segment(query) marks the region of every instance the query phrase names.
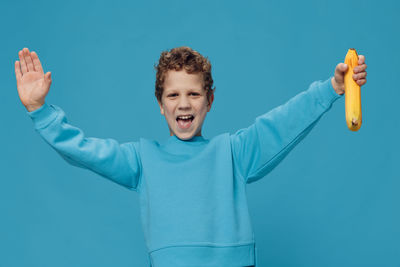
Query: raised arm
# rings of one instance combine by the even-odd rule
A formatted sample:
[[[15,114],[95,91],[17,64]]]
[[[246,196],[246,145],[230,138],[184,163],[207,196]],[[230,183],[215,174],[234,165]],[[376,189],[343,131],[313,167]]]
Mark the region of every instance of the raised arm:
[[[330,109],[331,105],[340,95],[335,92],[331,84],[331,78],[323,82],[320,81],[312,83],[308,90],[300,93],[284,104],[275,108],[269,112],[256,118],[255,122],[248,128],[242,129],[231,135],[231,143],[234,163],[237,173],[244,178],[245,183],[251,183],[263,177],[278,165],[285,157],[311,130],[324,113]]]
[[[311,84],[308,90],[300,93],[291,99],[286,103],[274,109],[267,113],[256,118],[255,123],[249,127],[238,131],[230,136],[234,164],[236,172],[242,177],[246,183],[251,183],[263,177],[277,166],[286,156],[313,128],[325,112],[330,109],[334,101],[343,96],[345,92],[344,83],[344,76],[347,70],[347,66],[343,63],[338,63],[335,69],[334,76],[325,81],[318,81]],[[361,86],[366,83],[366,70],[365,57],[360,54],[358,65],[354,70],[353,79]]]
[[[134,142],[119,144],[115,139],[102,139],[90,137],[85,137],[83,131],[76,127],[68,123],[66,116],[62,109],[54,105],[48,105],[44,100],[48,92],[51,82],[49,73],[44,75],[40,62],[35,52],[30,53],[28,49],[24,49],[18,53],[21,61],[15,63],[15,68],[18,92],[22,103],[28,111],[27,113],[33,120],[35,129],[46,142],[65,160],[72,165],[90,170],[127,188],[136,191],[138,188],[141,171],[141,167],[139,155],[139,144]]]

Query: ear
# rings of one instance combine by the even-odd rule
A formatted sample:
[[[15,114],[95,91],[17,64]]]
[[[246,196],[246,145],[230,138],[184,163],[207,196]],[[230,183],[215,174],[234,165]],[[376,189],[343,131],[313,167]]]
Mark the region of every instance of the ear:
[[[161,102],[159,100],[158,103],[160,108],[160,112],[163,116],[164,114],[164,109]]]
[[[212,104],[214,100],[214,93],[212,92],[208,100],[208,105],[207,112],[209,112],[211,108]]]

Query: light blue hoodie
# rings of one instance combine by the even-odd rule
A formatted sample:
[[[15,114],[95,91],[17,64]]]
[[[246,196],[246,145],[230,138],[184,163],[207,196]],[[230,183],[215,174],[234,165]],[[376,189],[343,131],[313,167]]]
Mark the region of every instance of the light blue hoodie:
[[[334,92],[330,78],[324,82],[318,81],[311,84],[308,90],[300,93],[284,104],[257,118],[252,125],[233,134],[225,133],[209,139],[197,135],[187,142],[172,135],[164,144],[142,138],[138,141],[119,144],[116,140],[85,137],[83,131],[68,123],[65,114],[58,106],[45,104],[35,111],[27,112],[34,122],[35,130],[70,164],[93,171],[139,194],[142,225],[152,267],[239,267],[257,264],[256,245],[249,215],[246,194],[246,184],[254,182],[268,174],[311,130],[325,112],[329,110],[333,102],[342,96]]]

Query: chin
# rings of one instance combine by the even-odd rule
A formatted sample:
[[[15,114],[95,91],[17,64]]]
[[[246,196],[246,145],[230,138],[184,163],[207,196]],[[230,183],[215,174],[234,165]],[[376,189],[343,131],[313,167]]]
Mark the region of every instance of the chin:
[[[175,134],[179,139],[184,140],[188,140],[192,139],[195,135],[194,134],[186,133],[181,134],[177,133],[179,134]]]
[[[179,138],[179,139],[184,140],[189,140],[193,138],[194,136],[201,135],[201,132],[199,131],[195,131],[191,130],[193,131],[183,132],[174,131],[171,133]]]

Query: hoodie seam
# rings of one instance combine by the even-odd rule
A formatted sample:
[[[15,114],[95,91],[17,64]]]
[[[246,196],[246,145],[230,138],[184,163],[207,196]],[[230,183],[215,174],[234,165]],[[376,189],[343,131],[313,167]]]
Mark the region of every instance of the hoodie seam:
[[[240,243],[228,244],[226,244],[220,243],[222,244],[216,243],[188,243],[174,244],[161,247],[148,251],[151,253],[161,250],[174,247],[182,247],[180,248],[187,247],[213,247],[217,248],[232,247],[237,247],[254,245],[255,244],[255,240],[247,242]]]

